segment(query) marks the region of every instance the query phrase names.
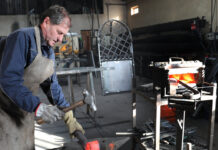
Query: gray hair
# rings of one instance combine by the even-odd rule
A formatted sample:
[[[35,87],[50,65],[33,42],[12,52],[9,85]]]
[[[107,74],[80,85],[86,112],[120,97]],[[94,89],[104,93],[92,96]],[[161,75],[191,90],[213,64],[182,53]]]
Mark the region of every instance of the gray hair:
[[[52,5],[54,6],[51,6],[40,15],[40,24],[43,23],[44,19],[47,17],[49,17],[52,24],[53,24],[57,25],[61,23],[63,19],[67,17],[70,20],[69,27],[71,26],[71,20],[69,16],[69,14],[65,8],[61,6],[57,5]]]

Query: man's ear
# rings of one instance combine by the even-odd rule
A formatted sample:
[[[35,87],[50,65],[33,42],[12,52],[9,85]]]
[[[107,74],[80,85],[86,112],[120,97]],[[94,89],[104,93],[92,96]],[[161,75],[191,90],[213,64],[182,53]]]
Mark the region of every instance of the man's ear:
[[[46,24],[50,24],[50,18],[48,17],[46,17],[43,22]]]

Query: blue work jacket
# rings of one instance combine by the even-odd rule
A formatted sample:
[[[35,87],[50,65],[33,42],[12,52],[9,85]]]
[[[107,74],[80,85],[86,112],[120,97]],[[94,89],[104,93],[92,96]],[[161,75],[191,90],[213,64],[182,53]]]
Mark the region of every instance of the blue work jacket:
[[[23,28],[16,31],[10,34],[6,39],[5,44],[3,50],[2,58],[0,68],[0,85],[2,90],[6,93],[8,97],[12,100],[21,108],[26,111],[31,112],[35,111],[36,108],[40,102],[40,99],[36,96],[34,96],[30,90],[23,85],[23,79],[24,69],[32,63],[37,54],[37,49],[35,36],[35,32],[33,27],[28,28]],[[61,107],[66,107],[70,105],[65,99],[63,94],[62,89],[58,82],[55,72],[50,78],[45,81],[40,85],[43,90],[47,96],[50,102],[57,105]],[[42,56],[46,57],[55,61],[55,56],[54,51],[51,47],[46,44],[41,35],[41,44]]]

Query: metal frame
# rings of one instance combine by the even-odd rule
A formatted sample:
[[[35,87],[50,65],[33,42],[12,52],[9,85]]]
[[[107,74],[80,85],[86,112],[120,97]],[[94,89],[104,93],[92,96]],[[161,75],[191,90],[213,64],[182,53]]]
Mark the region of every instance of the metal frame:
[[[213,90],[211,95],[207,95],[201,94],[201,98],[199,100],[191,99],[179,99],[175,98],[169,99],[169,104],[174,103],[174,104],[178,110],[176,117],[177,117],[177,137],[176,146],[176,150],[183,150],[183,143],[185,127],[185,113],[187,106],[184,107],[184,103],[186,103],[186,105],[192,105],[197,103],[195,102],[205,102],[210,101],[212,102],[211,113],[211,118],[209,124],[209,128],[207,142],[208,143],[207,146],[208,150],[212,150],[213,148],[214,130],[215,120],[216,102],[216,95],[217,85],[215,82],[214,84],[207,87],[205,88],[212,88]],[[179,104],[182,102],[183,104]]]
[[[99,62],[101,67],[107,67],[111,65],[115,65],[112,63],[116,63],[118,68],[109,73],[114,74],[120,74],[120,72],[126,72],[125,67],[122,68],[118,66],[125,65],[125,61],[131,61],[131,64],[132,70],[130,75],[125,74],[125,77],[122,78],[122,82],[125,82],[131,84],[128,89],[126,86],[122,86],[116,81],[116,77],[110,77],[109,79],[105,77],[109,72],[101,73],[101,80],[103,91],[103,95],[110,93],[115,93],[120,92],[127,91],[131,90],[132,86],[132,82],[127,79],[132,78],[135,76],[134,62],[133,59],[133,53],[132,36],[130,31],[127,25],[117,20],[112,19],[107,21],[101,26],[101,27],[98,32],[98,46]]]
[[[89,67],[78,67],[74,68],[63,68],[56,71],[56,74],[59,76],[67,76],[68,82],[69,99],[70,104],[75,103],[74,97],[73,90],[72,75],[80,73],[87,73],[87,87],[91,95],[93,96],[95,104],[96,104],[96,100],[95,93],[93,77],[93,72],[108,70],[112,70],[114,68],[110,67],[112,68],[99,67],[101,68]],[[89,110],[86,112],[89,113]]]
[[[137,94],[144,97],[145,99],[155,103],[156,107],[155,126],[155,150],[160,150],[160,135],[161,107],[163,105],[167,105],[168,103],[168,98],[165,98],[161,97],[161,88],[157,86],[158,87],[154,87],[155,95],[155,100],[147,96],[140,92],[133,90],[133,95],[135,100],[136,100],[136,94]],[[207,146],[208,150],[212,150],[213,148],[214,132],[215,118],[216,104],[216,100],[217,96],[216,95],[217,85],[215,82],[212,87],[213,89],[213,94],[208,96],[202,96],[200,100],[199,101],[203,102],[210,101],[212,102],[212,106],[211,111],[212,111],[211,118],[209,124],[208,139],[207,143],[209,144]],[[176,142],[177,142],[176,147],[177,150],[183,150],[183,141],[185,125],[185,111],[182,111],[178,118],[176,119],[180,120],[180,127],[178,127],[179,131],[177,133],[177,138],[178,138]],[[136,127],[136,111],[137,110],[133,109],[135,115],[133,117],[133,127]],[[134,106],[133,108],[135,108],[136,102],[137,101],[134,101]],[[190,100],[191,103],[195,102],[195,100]]]
[[[213,145],[214,133],[215,120],[216,104],[217,94],[216,96],[217,89],[217,85],[218,84],[214,83],[213,91],[212,102],[212,107],[211,112],[212,110],[210,122],[209,126],[210,126],[209,131],[208,144],[209,142],[208,146],[208,149],[211,150],[213,149]]]
[[[168,104],[168,100],[165,98],[166,99],[161,98],[161,91],[160,87],[155,87],[156,97],[156,111],[155,126],[155,150],[160,150],[160,130],[161,114],[161,107],[162,105],[166,105]]]

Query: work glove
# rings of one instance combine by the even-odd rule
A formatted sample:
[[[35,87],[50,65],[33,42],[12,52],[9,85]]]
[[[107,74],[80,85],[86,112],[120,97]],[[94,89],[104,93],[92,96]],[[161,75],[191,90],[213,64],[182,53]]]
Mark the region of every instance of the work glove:
[[[57,106],[48,105],[43,103],[40,103],[35,112],[35,116],[38,118],[42,119],[44,122],[48,123],[52,123],[63,118],[64,114],[64,112],[60,110]]]
[[[73,113],[73,111],[69,111],[65,113],[64,118],[65,123],[68,127],[71,138],[74,138],[74,133],[76,130],[80,131],[84,134],[85,132],[82,126],[81,125],[74,116]]]

